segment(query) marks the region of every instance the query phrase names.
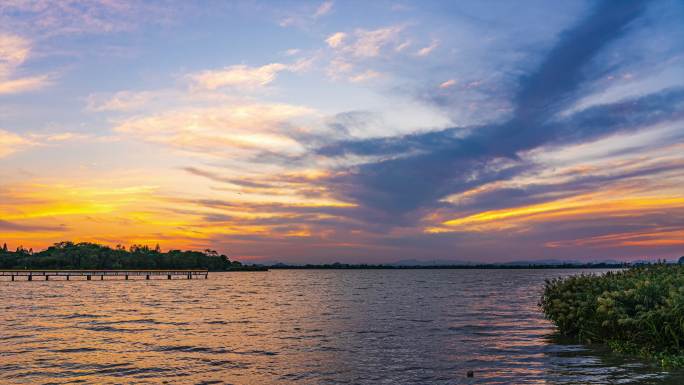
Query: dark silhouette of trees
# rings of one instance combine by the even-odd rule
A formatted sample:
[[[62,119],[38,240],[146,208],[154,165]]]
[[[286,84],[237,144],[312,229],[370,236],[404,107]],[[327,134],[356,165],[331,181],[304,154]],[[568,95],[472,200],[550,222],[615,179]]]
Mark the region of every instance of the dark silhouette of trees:
[[[131,245],[127,251],[124,246],[118,245],[113,248],[93,243],[58,242],[42,251],[33,253],[32,249],[26,250],[23,246],[19,246],[15,252],[8,251],[5,244],[0,251],[0,268],[9,269],[183,269],[204,268],[214,271],[224,271],[241,266],[240,262],[231,262],[227,256],[212,250],[201,251],[189,251],[173,250],[163,253],[159,245],[152,249],[145,245]]]

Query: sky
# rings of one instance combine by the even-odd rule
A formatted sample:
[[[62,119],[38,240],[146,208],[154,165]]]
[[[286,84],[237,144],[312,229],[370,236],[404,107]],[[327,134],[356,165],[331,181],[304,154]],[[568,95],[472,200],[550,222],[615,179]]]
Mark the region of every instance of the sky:
[[[219,1],[5,0],[0,3],[0,241],[40,249],[59,241],[95,242],[109,245],[160,244],[163,249],[214,249],[243,261],[383,263],[406,259],[492,262],[535,259],[622,260],[684,256],[684,3],[680,1],[384,1]]]

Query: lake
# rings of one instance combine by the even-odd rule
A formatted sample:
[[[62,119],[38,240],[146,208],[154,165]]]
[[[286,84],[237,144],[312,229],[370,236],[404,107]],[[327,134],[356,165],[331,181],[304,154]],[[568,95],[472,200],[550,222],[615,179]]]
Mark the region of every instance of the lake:
[[[598,347],[588,347],[555,338],[553,326],[544,319],[537,306],[544,279],[583,272],[579,270],[275,270],[268,272],[240,273],[210,273],[208,280],[56,281],[0,282],[0,384],[230,384],[683,384],[684,371],[668,372],[635,360],[622,359]],[[468,370],[474,371],[474,378],[465,378]]]

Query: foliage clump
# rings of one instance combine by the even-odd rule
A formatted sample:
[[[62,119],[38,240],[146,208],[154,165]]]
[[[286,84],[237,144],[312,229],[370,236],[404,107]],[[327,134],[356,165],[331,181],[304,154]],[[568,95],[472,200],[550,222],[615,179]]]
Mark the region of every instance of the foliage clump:
[[[598,342],[608,344],[614,351],[658,359],[663,366],[684,366],[684,265],[660,264],[639,266],[616,272],[609,272],[602,275],[579,275],[547,280],[540,305],[547,318],[554,322],[561,334],[578,337],[581,342]]]
[[[128,250],[121,245],[114,248],[93,243],[87,243],[59,242],[42,251],[34,253],[33,250],[20,247],[14,252],[9,251],[5,245],[0,250],[0,268],[7,269],[170,269],[187,269],[202,268],[214,271],[221,271],[241,268],[242,264],[212,250],[194,251],[171,250],[163,253],[158,245],[155,249],[140,245],[133,245]]]

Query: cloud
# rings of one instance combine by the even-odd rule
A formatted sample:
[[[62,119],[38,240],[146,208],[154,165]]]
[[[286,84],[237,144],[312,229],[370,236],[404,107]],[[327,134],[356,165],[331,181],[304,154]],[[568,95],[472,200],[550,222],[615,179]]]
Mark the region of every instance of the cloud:
[[[342,32],[337,32],[331,35],[325,40],[328,45],[333,48],[336,48],[342,44],[347,35],[346,33]]]
[[[412,45],[412,42],[409,40],[407,40],[399,44],[395,47],[395,51],[397,52],[401,52]]]
[[[351,39],[345,32],[338,32],[328,37],[326,41],[330,47],[343,53],[354,56],[358,58],[368,58],[377,57],[383,48],[392,44],[396,45],[397,40],[400,33],[405,27],[396,25],[372,30],[360,29],[355,30]]]
[[[21,135],[6,130],[0,129],[0,158],[8,156],[21,151],[24,151],[32,147],[48,145],[52,143],[56,143],[80,139],[84,139],[84,135],[69,132],[47,133],[43,133],[39,134],[31,133]]]
[[[439,85],[439,88],[443,89],[447,89],[457,84],[457,81],[454,79],[450,79],[443,82]]]
[[[28,147],[32,145],[31,141],[19,135],[0,129],[0,158],[7,156],[19,151],[23,150]]]
[[[191,174],[204,177],[216,182],[231,184],[239,186],[247,187],[252,188],[271,188],[273,184],[264,183],[260,183],[247,180],[243,178],[228,177],[222,176],[214,172],[209,171],[196,168],[197,167],[184,167],[183,170]]]
[[[376,29],[357,29],[352,32],[336,32],[328,36],[325,41],[330,49],[331,57],[325,73],[333,80],[345,79],[351,82],[357,83],[380,77],[382,73],[376,69],[368,68],[368,63],[379,65],[384,64],[377,59],[387,59],[390,55],[398,53],[407,48],[410,44],[408,40],[400,41],[400,35],[405,27],[401,25],[394,25]]]
[[[663,205],[667,200],[668,195],[664,191],[679,184],[678,179],[684,177],[684,159],[678,159],[674,155],[657,158],[656,153],[668,153],[666,148],[658,147],[653,152],[654,159],[644,162],[642,151],[616,160],[609,159],[602,162],[592,162],[591,166],[581,163],[550,171],[548,166],[531,167],[525,178],[530,181],[524,184],[515,180],[496,182],[447,198],[454,205],[445,209],[445,216],[452,225],[464,226],[468,223],[489,223],[494,227],[508,225],[505,219],[511,219],[511,225],[516,225],[517,218],[522,218],[521,225],[528,226],[527,217],[550,215],[558,216],[565,215],[569,217],[578,213],[598,213],[602,208],[609,212],[613,211],[640,210],[651,201],[653,205]],[[658,192],[653,191],[653,181],[663,181]],[[624,204],[617,205],[610,202],[629,201],[630,205]],[[684,206],[684,200],[678,203]],[[591,210],[586,208],[592,204]]]
[[[29,40],[16,35],[0,34],[0,94],[8,94],[24,92],[41,88],[50,83],[49,75],[20,76],[17,74],[19,67],[27,61],[30,56],[31,50],[31,44]]]
[[[322,16],[327,15],[332,10],[334,3],[333,1],[325,1],[317,8],[315,13],[314,14],[314,18],[318,18]]]
[[[329,77],[333,79],[338,79],[346,75],[354,69],[354,65],[345,59],[343,58],[336,58],[331,60],[327,67],[326,72]]]
[[[165,23],[172,19],[177,9],[165,2],[154,2],[95,0],[85,2],[77,0],[65,0],[57,2],[42,0],[14,0],[0,2],[0,24],[11,30],[31,31],[37,34],[46,35],[56,35],[90,33],[107,33],[131,30],[143,22]],[[21,18],[12,17],[21,14]]]
[[[646,125],[680,118],[683,110],[684,92],[675,89],[613,104],[588,109],[564,119],[557,119],[556,114],[588,77],[585,67],[602,48],[625,34],[626,27],[642,13],[643,5],[637,2],[630,2],[617,7],[608,2],[597,6],[592,14],[564,33],[535,70],[520,78],[518,91],[514,100],[514,114],[509,120],[498,124],[470,128],[458,127],[437,132],[392,138],[340,142],[322,147],[317,153],[329,156],[347,154],[385,156],[379,161],[368,162],[340,172],[329,180],[331,190],[338,192],[340,199],[355,202],[369,210],[377,210],[395,218],[442,205],[441,200],[447,195],[518,175],[531,167],[519,161],[519,154],[543,145],[575,143],[593,139],[622,130],[635,130]],[[371,44],[360,52],[373,55],[381,44]],[[374,42],[387,41],[391,33],[382,33],[383,38],[369,39]],[[469,136],[461,137],[462,132],[472,132]]]
[[[29,56],[31,48],[30,43],[28,40],[16,35],[0,34],[0,74],[4,77],[8,76],[13,69],[23,63]]]
[[[245,65],[234,65],[225,67],[221,69],[207,70],[187,75],[196,87],[207,90],[215,90],[223,88],[254,89],[263,87],[272,83],[280,72],[286,71],[293,72],[300,72],[308,70],[311,66],[315,58],[302,58],[291,64],[273,63],[268,64],[258,67],[252,67]]]
[[[375,79],[382,76],[382,74],[376,71],[372,70],[367,70],[363,72],[349,77],[349,80],[354,83],[363,82],[370,80]]]
[[[421,57],[428,56],[435,49],[439,46],[439,41],[437,40],[433,40],[431,44],[420,49],[416,52],[417,57],[418,56],[423,56]]]
[[[520,256],[540,257],[543,253],[581,254],[609,247],[670,250],[657,244],[681,245],[684,204],[671,198],[681,198],[684,90],[672,87],[678,71],[663,77],[659,87],[646,89],[632,85],[638,80],[653,84],[631,60],[641,50],[622,50],[636,29],[650,31],[638,3],[582,4],[570,7],[573,12],[588,7],[574,27],[557,34],[557,27],[571,16],[547,20],[537,28],[505,11],[470,16],[432,15],[430,7],[420,10],[420,20],[438,24],[447,18],[458,23],[421,26],[420,30],[394,25],[320,34],[320,28],[310,27],[305,33],[327,39],[319,51],[292,43],[286,35],[272,51],[289,58],[231,66],[208,67],[184,77],[178,88],[91,94],[86,108],[99,112],[119,112],[114,123],[122,150],[155,148],[146,155],[149,162],[126,172],[159,188],[148,194],[130,194],[126,189],[132,181],[107,172],[103,177],[125,190],[113,195],[110,184],[87,194],[68,184],[68,175],[46,176],[65,184],[62,191],[29,185],[22,197],[50,203],[30,205],[6,199],[1,193],[16,188],[15,182],[0,186],[0,228],[9,233],[24,223],[18,208],[45,221],[25,223],[47,225],[61,217],[79,239],[105,239],[110,242],[163,239],[177,247],[224,247],[232,253],[297,258],[341,258],[369,262],[369,258],[389,260],[407,257],[512,258],[510,244]],[[380,90],[358,85],[337,87],[336,97],[314,101],[331,109],[341,105],[349,111],[327,117],[293,102],[258,101],[256,90],[272,87],[288,72],[305,71],[314,59],[296,60],[311,51],[329,77],[357,83],[382,78]],[[0,26],[8,14],[43,14],[23,22],[31,34],[38,20],[46,31],[54,27],[56,34],[117,31],[133,28],[141,20],[120,15],[138,13],[136,3],[114,2],[121,10],[100,13],[91,1],[74,17],[58,12],[81,10],[69,0],[48,9],[49,2],[36,1],[34,11],[0,10]],[[52,41],[48,31],[45,35],[19,44],[0,59],[5,87],[12,92],[40,87],[40,74],[25,73],[32,58],[33,41]],[[33,147],[41,165],[55,153],[38,148],[78,138],[72,133],[37,134],[24,132],[0,130],[0,157]],[[292,24],[309,28],[316,18],[331,13],[332,2],[296,3]],[[601,89],[612,75],[630,89],[582,102],[586,92]],[[330,92],[323,86],[267,95],[301,100]],[[666,48],[660,36],[643,43],[653,46],[653,61],[660,61]],[[449,8],[470,15],[484,9],[467,4]],[[488,34],[468,32],[467,23],[481,24]],[[16,113],[11,105],[0,110],[3,118]],[[439,35],[413,35],[434,27]],[[466,110],[480,115],[471,121],[463,117]],[[661,65],[673,69],[680,61],[663,61]],[[17,22],[5,29],[26,32]],[[79,178],[85,187],[93,186],[92,178]],[[96,21],[77,24],[88,13]],[[6,167],[3,178],[19,175]],[[303,51],[282,51],[289,47],[300,47]],[[548,11],[541,7],[534,19]]]
[[[199,87],[210,90],[226,87],[253,88],[263,87],[274,81],[278,72],[288,69],[288,66],[280,63],[273,63],[258,67],[251,67],[244,65],[236,65],[230,66],[217,70],[207,70],[195,74],[189,75],[190,79]]]
[[[39,89],[50,83],[48,75],[40,75],[42,76],[24,77],[16,79],[0,80],[0,94],[8,94],[19,93]]]
[[[51,226],[41,225],[32,225],[22,224],[0,220],[0,229],[7,231],[20,232],[63,232],[68,230],[68,227],[64,225]]]
[[[213,107],[198,107],[166,112],[154,115],[131,118],[114,127],[116,132],[147,141],[162,144],[198,155],[220,155],[228,157],[241,157],[251,151],[261,150],[287,154],[295,154],[303,151],[303,147],[289,136],[293,133],[288,130],[292,120],[312,115],[314,111],[306,107],[284,104],[247,103]]]
[[[92,94],[87,97],[87,110],[98,112],[107,111],[128,111],[140,109],[146,105],[151,99],[155,97],[155,93],[147,91],[138,92],[128,91],[119,91],[112,95]]]
[[[301,3],[294,6],[290,5],[280,10],[276,6],[274,10],[278,17],[278,25],[282,27],[291,27],[306,28],[308,27],[319,19],[329,14],[333,9],[334,5],[334,1],[325,1],[314,7],[312,4]]]
[[[354,55],[358,57],[374,57],[379,55],[381,49],[391,43],[395,42],[399,33],[402,31],[403,27],[399,26],[392,26],[373,30],[369,30],[359,29],[355,31],[356,40],[352,45],[348,47],[349,51]]]

